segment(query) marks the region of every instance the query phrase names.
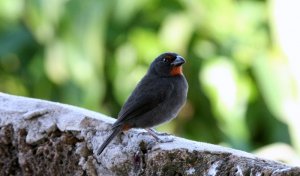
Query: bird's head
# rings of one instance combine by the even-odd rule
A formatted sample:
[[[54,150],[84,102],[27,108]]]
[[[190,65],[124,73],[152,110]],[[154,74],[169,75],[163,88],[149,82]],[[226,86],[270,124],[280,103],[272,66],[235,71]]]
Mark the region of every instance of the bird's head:
[[[175,53],[167,52],[158,56],[152,63],[148,72],[148,74],[155,74],[159,76],[163,76],[167,77],[170,76],[174,76],[181,75],[182,73],[182,66],[185,62],[185,59],[177,54]]]

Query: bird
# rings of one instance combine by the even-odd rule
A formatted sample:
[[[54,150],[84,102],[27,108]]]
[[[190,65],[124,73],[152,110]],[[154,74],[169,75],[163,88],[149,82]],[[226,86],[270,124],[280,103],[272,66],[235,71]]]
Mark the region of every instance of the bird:
[[[155,139],[159,139],[151,128],[171,120],[176,117],[186,101],[188,89],[188,83],[182,71],[182,65],[186,62],[184,58],[176,53],[171,52],[167,52],[161,54],[153,60],[147,72],[137,85],[122,107],[119,113],[116,121],[112,126],[112,132],[99,148],[96,155],[100,155],[110,142],[120,133],[128,130],[132,128],[139,128],[146,129]]]

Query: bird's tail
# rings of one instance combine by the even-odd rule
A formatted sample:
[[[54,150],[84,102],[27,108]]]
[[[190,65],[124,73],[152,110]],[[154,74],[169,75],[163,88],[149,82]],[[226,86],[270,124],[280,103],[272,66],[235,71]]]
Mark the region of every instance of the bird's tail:
[[[120,133],[122,128],[118,127],[114,129],[113,130],[113,131],[109,136],[100,147],[97,152],[97,155],[100,155],[106,147],[112,140],[116,135]]]

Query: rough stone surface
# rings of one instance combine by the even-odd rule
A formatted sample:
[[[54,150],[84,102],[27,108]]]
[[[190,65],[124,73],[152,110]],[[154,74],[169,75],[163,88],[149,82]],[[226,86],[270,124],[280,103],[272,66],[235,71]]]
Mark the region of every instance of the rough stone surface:
[[[95,155],[96,151],[108,135],[110,127],[114,120],[98,113],[67,105],[40,100],[9,95],[0,93],[0,175],[97,175],[194,175],[221,176],[226,175],[233,176],[252,175],[259,176],[300,175],[300,168],[286,165],[278,162],[258,158],[251,154],[245,152],[219,146],[187,140],[173,136],[161,136],[161,138],[173,138],[174,142],[162,143],[156,143],[154,139],[143,130],[139,129],[131,130],[116,137],[100,156]]]

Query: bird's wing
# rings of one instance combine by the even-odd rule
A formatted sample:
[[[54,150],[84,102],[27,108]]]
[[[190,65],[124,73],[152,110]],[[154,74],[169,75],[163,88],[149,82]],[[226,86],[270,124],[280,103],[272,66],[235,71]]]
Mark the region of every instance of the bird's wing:
[[[122,108],[119,114],[117,122],[113,125],[113,128],[119,126],[124,122],[130,119],[134,118],[151,110],[158,106],[161,103],[166,99],[168,99],[172,92],[174,88],[172,84],[168,84],[168,82],[161,81],[155,80],[149,80],[145,81],[144,78],[138,85],[132,93]]]

